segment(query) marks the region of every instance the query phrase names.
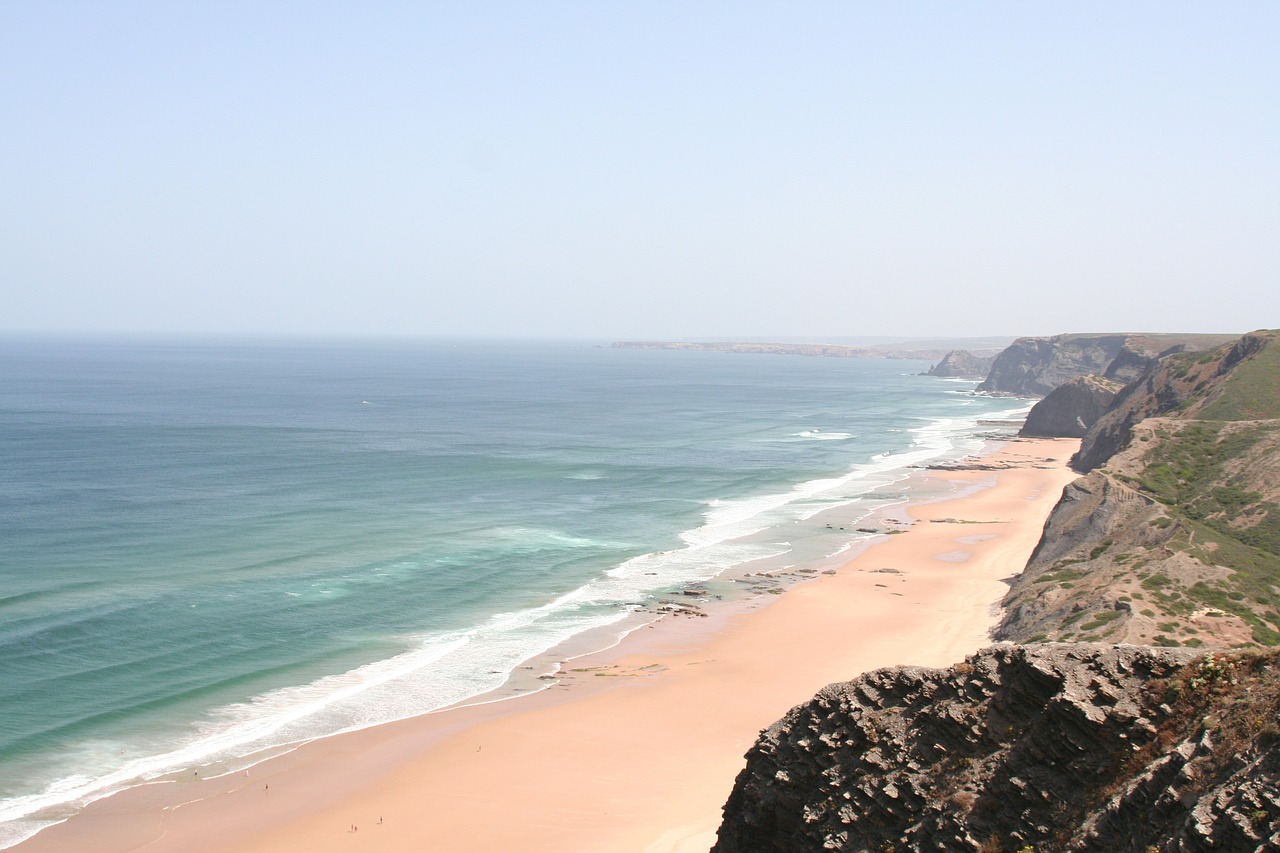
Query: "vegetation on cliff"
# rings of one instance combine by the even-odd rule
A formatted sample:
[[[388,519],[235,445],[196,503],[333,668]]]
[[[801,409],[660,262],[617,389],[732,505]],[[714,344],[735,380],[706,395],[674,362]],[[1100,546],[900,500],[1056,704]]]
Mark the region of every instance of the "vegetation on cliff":
[[[1075,464],[1096,470],[1068,488],[1048,521],[1040,546],[1004,601],[1008,611],[995,636],[1013,641],[1076,640],[1224,646],[1280,645],[1280,420],[1270,417],[1280,413],[1280,333],[1258,332],[1206,353],[1172,355],[1143,379],[1130,385],[1085,438]]]

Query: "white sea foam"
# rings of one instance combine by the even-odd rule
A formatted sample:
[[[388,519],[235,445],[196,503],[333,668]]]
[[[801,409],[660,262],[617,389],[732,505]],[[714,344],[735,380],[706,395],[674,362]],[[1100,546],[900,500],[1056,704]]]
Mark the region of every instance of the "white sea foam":
[[[961,455],[978,449],[983,441],[973,436],[977,419],[941,418],[909,430],[914,436],[911,446],[901,452],[876,454],[869,462],[856,465],[843,475],[802,482],[788,491],[729,501],[715,500],[709,502],[703,526],[681,533],[686,549],[660,555],[648,554],[632,559],[609,571],[610,576],[625,576],[640,570],[653,571],[652,564],[657,558],[666,563],[699,563],[726,567],[736,563],[721,560],[710,549],[754,534],[780,523],[808,519],[825,510],[861,498],[871,490],[903,478],[909,468],[950,455]],[[995,414],[1007,416],[1018,410]]]
[[[487,623],[467,631],[423,639],[410,651],[303,685],[270,691],[244,703],[230,704],[211,713],[187,740],[168,752],[127,760],[112,771],[94,778],[79,774],[58,780],[39,793],[0,802],[0,846],[11,846],[76,809],[119,790],[188,768],[239,761],[241,767],[254,763],[245,755],[324,735],[353,730],[425,713],[497,688],[520,663],[563,642],[580,632],[618,622],[629,613],[623,609],[579,613],[592,596],[584,589],[538,608],[494,616]]]
[[[574,548],[619,547],[619,543],[574,536],[556,530],[523,526],[502,526],[484,530],[478,535],[485,540],[502,540],[504,549],[535,550],[546,548]]]
[[[793,433],[788,436],[788,440],[827,441],[842,441],[851,439],[856,437],[855,434],[846,432],[830,432],[819,430],[807,430],[797,433]]]

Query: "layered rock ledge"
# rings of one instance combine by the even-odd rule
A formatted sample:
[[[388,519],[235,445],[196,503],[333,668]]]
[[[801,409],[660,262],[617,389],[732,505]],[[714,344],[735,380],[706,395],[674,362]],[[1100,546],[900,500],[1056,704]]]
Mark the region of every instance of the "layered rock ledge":
[[[950,669],[892,668],[829,687],[762,733],[729,799],[714,853],[798,853],[812,851],[1187,851],[1280,849],[1280,734],[1276,655],[1218,655],[1145,646],[1049,645],[989,647]]]

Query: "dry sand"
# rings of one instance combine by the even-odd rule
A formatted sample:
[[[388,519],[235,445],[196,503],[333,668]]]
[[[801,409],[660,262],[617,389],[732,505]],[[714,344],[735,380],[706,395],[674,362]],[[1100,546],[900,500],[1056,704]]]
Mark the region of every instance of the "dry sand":
[[[533,695],[438,713],[310,743],[234,777],[146,786],[100,801],[78,816],[14,848],[19,851],[234,851],[238,853],[479,851],[513,853],[706,853],[713,843],[722,805],[757,733],[824,686],[876,668],[901,664],[945,666],[988,644],[1005,581],[1021,570],[1038,540],[1044,520],[1072,475],[1064,463],[1079,443],[1071,440],[1015,440],[982,461],[1012,468],[928,473],[970,487],[959,497],[907,508],[914,525],[904,534],[885,537],[832,574],[803,583],[783,594],[717,607],[708,619],[673,617],[634,633],[615,648],[570,662],[564,684]]]

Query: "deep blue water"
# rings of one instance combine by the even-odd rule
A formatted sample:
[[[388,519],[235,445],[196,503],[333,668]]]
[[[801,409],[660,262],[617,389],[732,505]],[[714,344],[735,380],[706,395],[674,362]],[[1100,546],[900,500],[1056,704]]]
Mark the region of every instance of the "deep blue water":
[[[14,340],[0,342],[0,817],[0,845],[29,832],[40,821],[22,817],[38,806],[76,802],[138,779],[196,767],[227,770],[252,749],[408,716],[496,687],[525,659],[589,628],[609,625],[669,590],[747,563],[773,567],[828,559],[850,540],[827,526],[832,518],[851,522],[889,500],[907,465],[976,450],[979,419],[1016,409],[1018,402],[967,395],[970,385],[921,376],[922,362],[611,349],[579,344],[185,344]]]

